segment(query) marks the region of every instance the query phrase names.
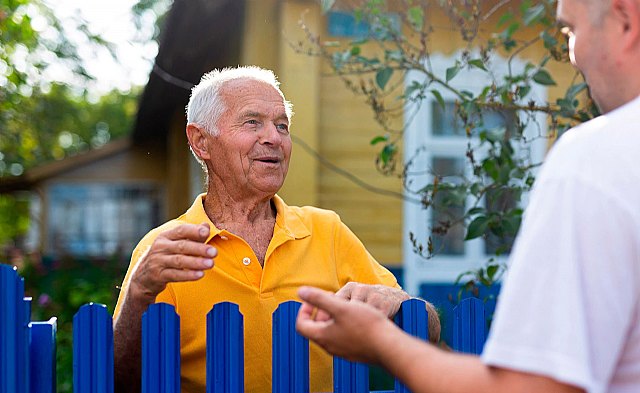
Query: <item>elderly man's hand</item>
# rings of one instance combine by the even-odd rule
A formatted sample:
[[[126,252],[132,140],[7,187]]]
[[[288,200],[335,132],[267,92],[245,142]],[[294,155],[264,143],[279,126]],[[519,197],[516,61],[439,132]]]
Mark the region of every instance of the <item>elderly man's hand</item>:
[[[154,301],[156,296],[165,289],[166,285],[171,282],[194,281],[204,277],[204,271],[212,268],[214,264],[213,259],[217,254],[217,249],[204,243],[209,235],[210,231],[208,224],[195,225],[191,224],[184,224],[165,232],[159,235],[149,249],[140,259],[132,275],[130,286],[130,291],[134,291],[135,295]]]
[[[370,285],[353,282],[349,282],[335,294],[338,297],[349,301],[356,300],[367,304],[379,310],[389,318],[393,318],[400,308],[402,302],[411,298],[407,293],[399,289],[382,285]],[[441,328],[439,317],[435,308],[431,303],[425,302],[429,316],[428,321],[429,337],[429,341],[433,343],[438,343],[440,339]],[[314,317],[316,321],[326,321],[331,318],[324,310],[318,309]]]
[[[410,296],[405,292],[399,289],[381,285],[371,285],[354,282],[349,282],[336,293],[336,296],[348,300],[357,300],[370,305],[379,310],[388,317],[391,318],[397,313],[403,301],[410,299]]]
[[[301,287],[297,293],[304,302],[299,311],[296,323],[296,329],[302,335],[317,343],[329,353],[354,361],[373,363],[379,363],[379,355],[376,349],[376,344],[385,337],[385,332],[397,330],[393,324],[383,312],[360,301],[346,301],[343,297],[316,288],[306,287]],[[326,319],[318,320],[315,310],[326,315]]]

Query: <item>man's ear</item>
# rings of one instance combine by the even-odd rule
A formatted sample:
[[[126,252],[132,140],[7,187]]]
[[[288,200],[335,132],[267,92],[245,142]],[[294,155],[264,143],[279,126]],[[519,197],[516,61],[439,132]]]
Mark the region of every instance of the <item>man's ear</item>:
[[[622,48],[626,51],[636,51],[640,50],[640,5],[638,0],[612,0],[612,11],[615,17],[622,26],[620,39],[622,40]]]
[[[205,129],[194,123],[189,123],[186,127],[186,135],[190,146],[194,153],[203,160],[209,159],[210,157],[208,150],[208,145],[209,141],[207,137],[211,135]]]

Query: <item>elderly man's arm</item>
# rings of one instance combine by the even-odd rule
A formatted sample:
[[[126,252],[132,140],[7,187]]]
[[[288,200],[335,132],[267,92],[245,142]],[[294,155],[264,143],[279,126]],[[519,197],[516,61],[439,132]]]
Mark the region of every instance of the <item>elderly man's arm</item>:
[[[148,306],[155,302],[158,294],[163,291],[170,282],[194,281],[204,277],[204,271],[213,267],[213,259],[217,254],[217,250],[213,247],[204,244],[210,230],[207,224],[200,225],[184,224],[161,234],[157,237],[150,248],[139,260],[133,271],[117,315],[114,321],[114,362],[115,392],[139,392],[141,388],[141,319]]]
[[[379,310],[389,318],[393,318],[399,310],[402,302],[412,298],[407,293],[400,289],[382,285],[371,285],[353,282],[349,282],[336,293],[337,297],[347,300],[357,300],[368,304]],[[439,343],[441,328],[439,317],[435,308],[431,303],[425,301],[427,312],[428,310],[428,319],[429,341],[433,343]],[[325,313],[323,318],[328,319]]]
[[[448,393],[479,392],[495,393],[532,392],[577,393],[585,391],[544,376],[486,366],[477,357],[446,352],[406,334],[396,327],[383,313],[361,302],[348,302],[330,293],[317,289],[304,287],[299,290],[299,295],[305,302],[299,312],[296,326],[300,333],[317,343],[330,353],[350,360],[378,364],[385,368],[398,378],[413,392]],[[316,308],[328,314],[331,318],[319,322],[315,317]]]

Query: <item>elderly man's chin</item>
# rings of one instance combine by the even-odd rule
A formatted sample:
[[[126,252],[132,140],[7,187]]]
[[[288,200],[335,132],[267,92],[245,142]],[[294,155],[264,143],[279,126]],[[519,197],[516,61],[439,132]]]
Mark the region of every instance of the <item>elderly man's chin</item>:
[[[256,189],[268,194],[274,194],[278,192],[282,186],[286,177],[286,173],[278,172],[280,173],[254,173],[254,176],[252,176],[251,182]]]

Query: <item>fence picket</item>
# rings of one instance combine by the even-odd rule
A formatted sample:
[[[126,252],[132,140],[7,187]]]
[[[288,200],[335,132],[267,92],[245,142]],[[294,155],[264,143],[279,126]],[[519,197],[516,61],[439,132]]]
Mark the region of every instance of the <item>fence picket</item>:
[[[412,298],[403,302],[395,319],[397,325],[405,332],[413,336],[424,340],[428,340],[428,313],[426,309],[426,303],[422,300],[416,298]],[[400,393],[410,393],[409,389],[406,386],[396,379],[395,384],[395,392]]]
[[[309,393],[309,345],[308,340],[297,333],[295,329],[295,323],[298,311],[301,305],[298,301],[288,301],[280,304],[273,314],[272,329],[272,393]]]
[[[82,306],[73,318],[73,367],[74,393],[113,393],[114,388],[113,369],[114,356],[113,351],[113,341],[112,320],[105,305],[90,303]]]
[[[347,360],[335,356],[333,360],[333,381],[334,393],[365,393],[369,392],[369,368],[366,364],[347,361]]]
[[[180,393],[180,321],[174,306],[164,303],[157,303],[149,306],[142,318],[142,393]]]
[[[480,355],[482,352],[486,336],[485,331],[485,318],[483,302],[477,298],[465,298],[454,309],[454,325],[453,348],[455,351]]]
[[[207,393],[244,393],[244,362],[243,317],[239,310],[238,305],[228,302],[223,302],[215,305],[207,316],[207,384]]]
[[[54,317],[45,322],[32,322],[29,324],[30,332],[30,382],[31,393],[56,393],[56,343],[57,319]]]
[[[0,298],[0,393],[26,393],[30,392],[29,381],[29,330],[28,326],[30,319],[30,298],[24,298],[24,280],[19,276],[15,267],[0,264],[0,287],[2,291]]]

